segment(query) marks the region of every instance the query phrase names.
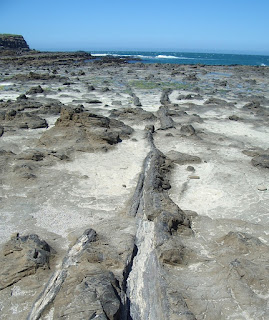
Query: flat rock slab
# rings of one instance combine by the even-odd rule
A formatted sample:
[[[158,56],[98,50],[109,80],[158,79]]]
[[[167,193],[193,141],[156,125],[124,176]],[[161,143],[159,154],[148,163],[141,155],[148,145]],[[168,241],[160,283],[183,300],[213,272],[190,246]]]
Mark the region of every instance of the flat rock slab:
[[[202,161],[200,157],[191,155],[184,153],[183,153],[176,151],[172,150],[167,153],[168,158],[172,160],[173,162],[181,165],[190,164],[201,163]]]

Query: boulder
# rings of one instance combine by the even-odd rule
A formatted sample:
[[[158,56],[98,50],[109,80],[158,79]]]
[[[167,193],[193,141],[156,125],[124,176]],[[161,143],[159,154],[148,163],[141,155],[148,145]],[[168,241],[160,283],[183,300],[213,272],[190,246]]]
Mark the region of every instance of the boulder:
[[[171,103],[170,99],[169,98],[170,93],[171,95],[172,89],[168,88],[166,89],[164,89],[162,93],[160,101],[162,105],[166,105]]]
[[[134,96],[133,100],[133,104],[136,106],[141,107],[142,105],[138,97],[136,96]]]
[[[162,106],[160,106],[158,112],[157,112],[160,122],[160,129],[162,130],[166,130],[171,128],[175,128],[175,123],[171,117],[170,118],[169,111],[169,110],[166,105],[165,107],[164,105]]]
[[[43,88],[39,85],[38,86],[30,88],[26,93],[26,95],[31,95],[35,94],[42,93],[44,92]]]
[[[194,128],[191,124],[187,125],[182,125],[180,131],[183,135],[187,136],[191,136],[196,134],[196,130]]]
[[[256,167],[265,168],[269,168],[269,155],[267,154],[260,154],[262,155],[258,155],[254,157],[251,161],[252,165]]]
[[[229,120],[236,121],[238,121],[240,118],[239,117],[235,115],[231,115],[230,117],[229,115]]]
[[[0,290],[1,290],[17,282],[23,278],[32,274],[36,273],[38,268],[48,269],[51,256],[53,251],[46,241],[40,239],[38,235],[34,234],[29,235],[25,236],[20,236],[19,234],[15,234],[5,245],[1,253],[0,266]]]

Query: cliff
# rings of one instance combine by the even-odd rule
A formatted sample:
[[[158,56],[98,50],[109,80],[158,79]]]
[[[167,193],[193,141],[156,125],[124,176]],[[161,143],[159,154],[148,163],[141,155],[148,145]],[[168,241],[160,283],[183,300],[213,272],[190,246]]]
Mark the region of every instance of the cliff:
[[[27,43],[21,35],[5,34],[0,34],[0,48],[3,49],[29,49],[29,47]]]

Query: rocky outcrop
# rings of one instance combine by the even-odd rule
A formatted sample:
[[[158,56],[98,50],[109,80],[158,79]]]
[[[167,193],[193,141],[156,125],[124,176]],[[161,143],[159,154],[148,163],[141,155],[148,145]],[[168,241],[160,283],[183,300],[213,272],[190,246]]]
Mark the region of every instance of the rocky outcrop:
[[[268,67],[195,66],[126,64],[114,61],[96,63],[88,62],[86,53],[59,53],[17,52],[13,49],[14,55],[0,59],[0,206],[1,210],[0,229],[0,300],[1,320],[32,319],[49,319],[80,320],[88,319],[141,320],[250,319],[267,320],[269,283],[268,264],[268,149],[267,141],[268,119],[263,116],[268,106]],[[40,130],[24,130],[35,123],[48,123]],[[192,77],[195,71],[198,82],[184,82],[184,77]],[[221,80],[229,82],[224,88]]]
[[[29,50],[29,46],[25,40],[22,35],[3,34],[0,34],[0,49],[16,49],[16,50],[20,49]]]
[[[114,118],[118,118],[120,120],[128,120],[137,122],[146,121],[154,121],[157,119],[155,115],[152,113],[142,109],[142,108],[137,107],[135,108],[130,108],[114,109],[111,111],[110,116]]]
[[[134,259],[133,266],[128,279],[128,296],[130,300],[130,312],[132,319],[136,320],[141,319],[177,319],[174,317],[179,317],[183,319],[195,320],[195,317],[180,294],[176,295],[168,289],[167,284],[168,280],[164,265],[181,265],[185,259],[187,250],[181,243],[180,239],[176,235],[183,233],[191,234],[191,226],[190,221],[187,216],[170,198],[168,192],[170,185],[168,179],[170,168],[170,161],[155,147],[152,132],[147,130],[148,139],[151,149],[144,162],[142,171],[139,178],[130,209],[129,214],[136,216],[138,227],[136,238],[137,253]]]
[[[5,131],[17,128],[20,129],[30,129],[47,128],[48,124],[46,120],[34,114],[28,113],[30,112],[25,112],[17,111],[13,109],[9,110],[11,111],[2,112],[0,116],[2,121],[2,124],[5,129]]]
[[[61,109],[61,114],[54,126],[43,134],[39,141],[39,145],[44,147],[53,149],[56,146],[61,145],[63,149],[86,151],[86,150],[91,151],[99,149],[106,150],[112,145],[116,144],[129,137],[134,130],[120,121],[88,112],[80,108],[70,108],[66,107]]]
[[[4,247],[1,255],[0,264],[0,290],[12,285],[20,280],[24,277],[34,274],[38,268],[49,269],[49,263],[52,252],[52,250],[48,244],[43,240],[41,240],[38,236],[34,234],[26,236],[21,236],[18,234],[13,235],[10,241],[6,243]]]
[[[157,112],[160,122],[160,129],[162,130],[166,130],[171,128],[175,128],[175,123],[172,118],[171,118],[169,114],[169,110],[167,106],[163,105],[164,106],[160,106],[158,112]]]

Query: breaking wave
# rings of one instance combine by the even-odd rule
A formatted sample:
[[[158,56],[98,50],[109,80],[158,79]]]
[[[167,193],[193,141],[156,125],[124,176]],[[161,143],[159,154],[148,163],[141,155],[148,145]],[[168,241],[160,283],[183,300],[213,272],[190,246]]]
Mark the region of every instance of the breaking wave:
[[[159,55],[155,57],[158,59],[179,59],[180,57],[173,56],[169,55]]]

